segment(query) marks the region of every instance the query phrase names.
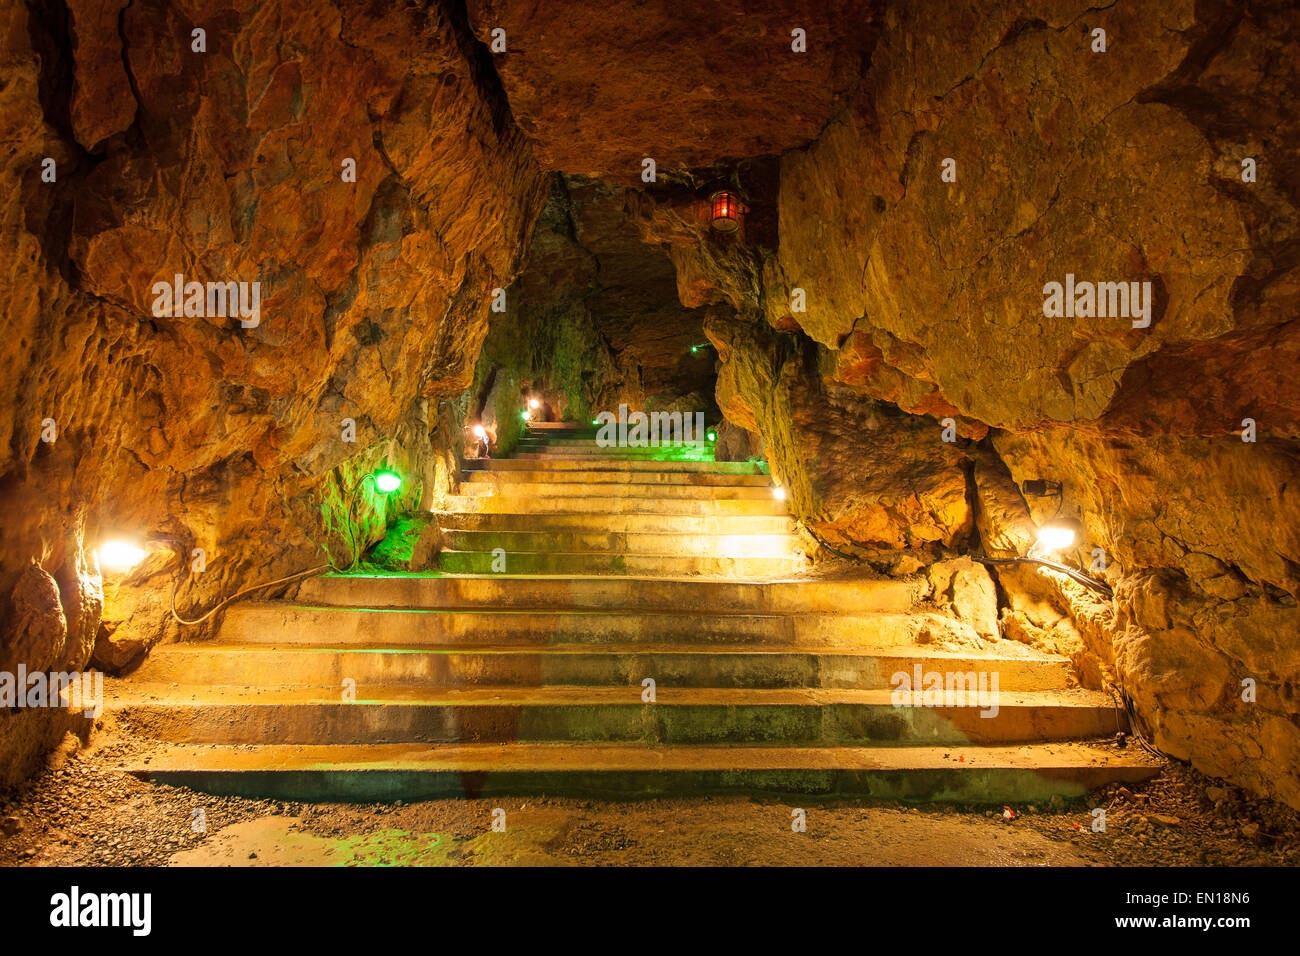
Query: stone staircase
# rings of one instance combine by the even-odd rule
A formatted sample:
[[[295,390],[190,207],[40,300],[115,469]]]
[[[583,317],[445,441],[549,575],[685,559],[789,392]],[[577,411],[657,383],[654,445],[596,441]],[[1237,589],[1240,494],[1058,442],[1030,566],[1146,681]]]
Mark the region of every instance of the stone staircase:
[[[1139,753],[1088,742],[1115,735],[1123,720],[1106,697],[1074,687],[1068,660],[1030,655],[1022,646],[945,653],[929,648],[929,624],[916,608],[921,586],[911,581],[802,577],[790,518],[757,465],[712,462],[709,449],[600,450],[581,426],[534,426],[513,459],[468,461],[460,493],[439,516],[443,537],[442,574],[329,576],[306,580],[294,600],[241,604],[226,612],[218,640],[161,646],[132,677],[110,683],[109,717],[149,744],[123,763],[132,774],[212,792],[304,799],[381,800],[522,793],[642,796],[730,791],[999,803],[1075,795],[1106,782],[1142,780],[1156,768]],[[984,717],[977,706],[895,706],[891,677],[920,672],[998,675],[997,712]],[[491,561],[505,554],[506,573],[491,573]]]
[[[708,442],[648,448],[599,447],[594,427],[560,423],[531,425],[510,460],[468,459],[460,495],[451,497],[441,521],[444,546],[439,567],[451,573],[580,574],[707,575],[748,578],[789,573],[801,567],[793,523],[760,465],[714,461]]]

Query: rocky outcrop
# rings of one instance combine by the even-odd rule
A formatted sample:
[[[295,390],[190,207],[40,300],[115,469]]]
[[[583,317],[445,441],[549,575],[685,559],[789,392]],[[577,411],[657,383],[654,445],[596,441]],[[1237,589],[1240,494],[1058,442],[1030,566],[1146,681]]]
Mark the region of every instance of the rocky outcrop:
[[[644,158],[654,159],[659,175],[680,176],[726,161],[776,154],[811,141],[857,86],[881,4],[872,0],[831,0],[812,5],[794,0],[716,0],[684,10],[671,5],[638,5],[633,9],[596,0],[559,4],[542,0],[468,0],[475,33],[485,45],[498,44],[493,60],[521,129],[530,137],[545,168],[640,186]]]
[[[915,414],[951,419],[973,440],[995,429],[975,451],[974,493],[981,544],[992,554],[1023,554],[1033,526],[1061,509],[1084,520],[1086,539],[1071,560],[1115,585],[1115,602],[1101,601],[1051,571],[999,569],[1005,632],[1074,655],[1089,682],[1113,680],[1129,695],[1159,747],[1200,767],[1300,806],[1297,711],[1292,688],[1300,677],[1295,477],[1300,403],[1296,376],[1300,183],[1292,142],[1300,122],[1289,107],[1300,84],[1291,50],[1300,39],[1300,16],[1290,4],[1189,3],[1160,7],[1122,2],[1099,10],[1081,2],[1043,2],[1023,12],[985,2],[900,4],[889,7],[860,94],[809,147],[782,157],[779,248],[762,263],[762,292],[751,301],[777,330],[798,329],[826,350],[831,380]],[[1150,315],[1045,316],[1045,283],[1078,280],[1151,283]],[[1014,482],[1035,476],[1063,481],[1063,500],[1020,501]],[[1257,441],[1241,440],[1251,418]]]
[[[763,330],[757,323],[714,320],[705,325],[720,359],[718,402],[727,419],[762,435],[774,478],[785,489],[790,506],[817,538],[834,550],[849,549],[894,571],[904,553],[913,554],[912,570],[965,541],[973,528],[973,513],[968,497],[963,454],[954,443],[944,442],[938,426],[861,396],[842,386],[825,387],[817,370],[818,349],[804,340]]]
[[[461,435],[454,408],[440,403],[469,386],[494,289],[509,285],[545,196],[545,183],[471,34],[449,3],[406,7],[297,2],[136,3],[6,6],[1,54],[7,79],[0,95],[5,203],[0,219],[9,264],[5,276],[4,398],[0,403],[0,470],[5,488],[0,526],[0,613],[6,657],[41,666],[58,658],[120,668],[175,629],[168,610],[174,585],[187,576],[177,603],[187,616],[242,587],[329,562],[343,564],[382,532],[392,511],[416,506],[446,485]],[[206,296],[184,314],[159,314],[154,283],[184,281],[260,283],[257,321],[210,312]],[[115,531],[169,537],[173,543],[126,576],[102,577],[94,551],[101,538]],[[407,479],[400,497],[389,499],[357,481],[382,461],[396,466]],[[190,575],[195,548],[203,550],[207,570]],[[95,602],[105,580],[102,622]]]

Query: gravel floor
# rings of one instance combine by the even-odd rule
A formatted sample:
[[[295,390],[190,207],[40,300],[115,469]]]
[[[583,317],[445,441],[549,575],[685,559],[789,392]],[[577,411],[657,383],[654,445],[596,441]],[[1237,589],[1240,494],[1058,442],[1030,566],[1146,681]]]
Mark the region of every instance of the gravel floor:
[[[744,796],[620,802],[549,798],[435,800],[406,805],[308,804],[217,797],[140,781],[109,769],[132,743],[111,740],[81,752],[70,745],[54,755],[49,768],[18,791],[0,793],[0,865],[898,865],[1300,865],[1300,815],[1284,806],[1254,799],[1174,763],[1143,787],[1112,787],[1083,801],[1041,806],[1023,805],[1002,809],[943,805],[857,804]],[[807,832],[791,830],[792,809],[806,810]],[[492,815],[497,807],[505,811],[506,832],[492,832]],[[1105,832],[1093,832],[1093,806],[1105,809]]]

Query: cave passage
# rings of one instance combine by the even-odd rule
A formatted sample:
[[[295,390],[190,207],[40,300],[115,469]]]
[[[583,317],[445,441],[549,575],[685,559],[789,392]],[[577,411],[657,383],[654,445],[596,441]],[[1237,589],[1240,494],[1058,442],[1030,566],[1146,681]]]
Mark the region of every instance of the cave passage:
[[[1028,11],[990,0],[729,0],[679,5],[511,0],[70,2],[13,4],[4,33],[4,415],[0,417],[0,864],[121,865],[244,860],[456,863],[466,858],[433,829],[525,814],[526,834],[501,860],[632,865],[628,845],[659,863],[933,863],[1012,833],[996,864],[1296,864],[1300,829],[1300,258],[1300,8],[1288,2],[1045,2]],[[870,820],[897,838],[813,848],[758,837],[749,797],[779,809],[781,838],[816,828],[806,802],[844,801],[823,819]],[[83,805],[114,813],[133,800],[146,824],[114,841],[71,841]],[[721,815],[657,856],[646,849],[672,800]],[[146,825],[178,814],[182,797],[220,822],[159,842]],[[406,809],[406,831],[379,835],[345,805]]]

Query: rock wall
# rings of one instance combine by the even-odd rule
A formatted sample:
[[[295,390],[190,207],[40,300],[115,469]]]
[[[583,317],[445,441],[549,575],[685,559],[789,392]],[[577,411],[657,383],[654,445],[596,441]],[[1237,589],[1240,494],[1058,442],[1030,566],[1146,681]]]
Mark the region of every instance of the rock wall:
[[[444,488],[461,440],[454,397],[470,384],[493,290],[510,284],[545,198],[545,180],[515,127],[486,57],[453,4],[397,5],[262,0],[72,1],[66,5],[6,3],[0,53],[4,247],[4,395],[0,405],[0,577],[0,667],[82,667],[92,655],[101,666],[128,667],[143,649],[177,631],[166,608],[194,548],[205,550],[207,567],[181,590],[182,614],[207,608],[236,589],[330,561],[341,563],[382,533],[390,509],[415,505]],[[154,284],[179,274],[187,281],[261,283],[257,324],[220,314],[158,314]],[[117,530],[171,537],[183,558],[164,549],[125,578],[102,574],[94,550],[103,536]],[[407,476],[401,495],[387,500],[366,484],[352,503],[345,492],[383,460]],[[40,741],[8,731],[0,715],[7,773],[19,774]]]
[[[1104,602],[1058,575],[1025,569],[1000,571],[1004,633],[1073,654],[1092,684],[1114,681],[1129,696],[1158,747],[1201,768],[1300,807],[1300,650],[1298,506],[1300,303],[1300,160],[1296,153],[1300,11],[1288,3],[1117,3],[1102,9],[1060,0],[1022,5],[936,1],[888,5],[859,95],[809,146],[781,157],[778,248],[745,264],[682,236],[673,253],[695,296],[727,298],[759,328],[729,334],[718,400],[731,419],[762,432],[799,515],[814,525],[870,501],[887,510],[894,487],[873,489],[871,476],[891,469],[870,459],[880,401],[919,417],[887,418],[895,476],[952,474],[959,453],[970,469],[976,545],[993,554],[1023,554],[1036,522],[1060,513],[1082,517],[1086,537],[1072,561],[1091,568],[1098,548],[1116,599]],[[1150,282],[1149,314],[1045,316],[1046,285],[1070,274],[1083,282]],[[1063,481],[1063,500],[1023,500],[1013,483],[1034,476]],[[848,521],[837,528],[850,541],[877,548],[884,535],[870,522]],[[963,521],[954,509],[937,541],[961,549]],[[781,340],[802,367],[796,376],[770,355]],[[941,421],[948,417],[959,439],[940,452]],[[836,389],[849,389],[865,400],[848,412]]]

